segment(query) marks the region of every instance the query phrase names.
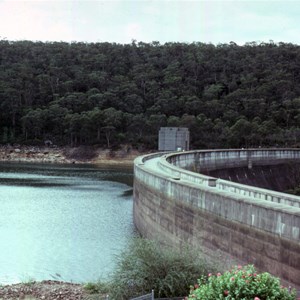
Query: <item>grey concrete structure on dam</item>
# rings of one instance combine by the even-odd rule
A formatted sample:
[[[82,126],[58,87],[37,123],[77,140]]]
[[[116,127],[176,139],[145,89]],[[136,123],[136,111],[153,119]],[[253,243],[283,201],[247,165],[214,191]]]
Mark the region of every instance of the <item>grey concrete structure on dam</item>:
[[[185,151],[189,150],[190,138],[189,130],[188,128],[176,127],[161,127],[159,131],[159,136],[158,147],[159,151],[176,151],[180,150]]]
[[[169,153],[158,153],[136,158],[134,165],[134,221],[138,229],[143,236],[151,238],[160,238],[169,244],[179,248],[186,243],[200,250],[209,258],[227,262],[253,263],[260,271],[267,271],[279,277],[296,288],[300,289],[300,197],[274,191],[236,183],[200,174],[202,171],[247,166],[251,168],[256,165],[275,165],[283,162],[300,163],[300,149],[255,149],[247,150],[240,150],[210,150]]]

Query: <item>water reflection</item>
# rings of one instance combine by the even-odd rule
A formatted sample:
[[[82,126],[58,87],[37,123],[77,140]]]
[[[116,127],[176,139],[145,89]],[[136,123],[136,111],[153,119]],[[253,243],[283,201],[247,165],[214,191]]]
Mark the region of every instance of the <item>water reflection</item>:
[[[107,276],[113,270],[114,256],[122,250],[127,242],[135,233],[132,218],[132,170],[128,168],[116,168],[72,165],[8,164],[0,164],[0,238],[1,242],[0,253],[0,283],[7,283],[18,282],[27,277],[31,277],[37,280],[48,279],[55,279],[78,282],[84,282]]]

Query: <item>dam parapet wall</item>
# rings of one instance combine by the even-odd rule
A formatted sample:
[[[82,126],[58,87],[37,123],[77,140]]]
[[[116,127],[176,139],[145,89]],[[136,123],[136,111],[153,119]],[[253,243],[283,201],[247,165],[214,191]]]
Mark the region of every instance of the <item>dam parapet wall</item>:
[[[158,164],[165,172],[175,177],[192,182],[209,186],[215,186],[218,191],[230,192],[244,197],[248,197],[254,199],[270,201],[276,203],[300,208],[300,197],[247,185],[237,183],[201,174],[199,169],[212,170],[228,168],[236,168],[248,166],[250,160],[251,162],[251,168],[257,165],[277,165],[288,162],[292,164],[300,163],[300,150],[282,150],[281,148],[276,156],[276,150],[270,150],[270,154],[267,150],[249,150],[248,155],[245,150],[241,150],[242,154],[237,150],[221,150],[204,151],[184,152],[179,155],[175,153],[166,155],[159,160]],[[227,153],[233,151],[233,155]],[[222,156],[224,160],[222,165]],[[201,161],[198,160],[201,156]],[[196,171],[189,171],[191,169]]]
[[[180,168],[184,168],[193,167],[197,169],[195,171],[201,173],[202,171],[215,170],[221,168],[228,168],[239,167],[251,164],[262,165],[271,165],[278,164],[283,161],[291,161],[300,160],[300,149],[230,149],[226,150],[205,150],[182,152],[179,156],[175,153],[168,155],[167,161]]]
[[[275,165],[285,161],[293,162],[300,161],[300,149],[256,149],[242,150],[216,150],[194,151],[175,153],[160,153],[148,156],[140,157],[135,160],[134,203],[134,220],[138,229],[144,236],[152,238],[158,236],[168,244],[179,247],[187,243],[199,249],[208,255],[215,256],[216,253],[223,258],[233,258],[246,263],[253,263],[260,269],[271,273],[298,287],[300,286],[300,197],[236,183],[197,173],[202,170],[259,165]]]

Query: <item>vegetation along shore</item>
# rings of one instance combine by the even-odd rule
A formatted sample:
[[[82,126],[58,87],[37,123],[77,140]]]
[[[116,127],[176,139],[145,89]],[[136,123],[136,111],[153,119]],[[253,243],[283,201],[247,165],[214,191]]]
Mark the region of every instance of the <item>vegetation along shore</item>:
[[[76,284],[57,281],[48,281],[36,282],[32,280],[23,283],[0,287],[0,299],[22,299],[33,300],[37,299],[52,300],[58,299],[73,300],[81,299],[98,300],[108,299],[113,300],[126,300],[149,293],[153,288],[156,299],[171,299],[178,296],[185,300],[245,299],[254,300],[265,300],[269,299],[280,300],[297,300],[296,290],[281,285],[279,280],[268,273],[258,273],[253,265],[243,266],[239,265],[223,270],[221,266],[203,259],[199,253],[189,248],[184,248],[180,251],[164,246],[160,242],[136,238],[131,241],[128,246],[116,259],[117,264],[115,269],[107,281],[82,284]]]
[[[191,132],[191,148],[220,148],[266,146],[299,146],[300,98],[300,46],[289,43],[263,43],[249,42],[242,46],[235,43],[213,45],[197,42],[188,44],[176,42],[161,44],[157,42],[147,43],[134,41],[130,44],[103,43],[10,41],[4,39],[0,41],[0,108],[0,143],[17,143],[23,145],[42,144],[44,140],[50,140],[55,144],[61,146],[99,145],[109,148],[125,143],[130,143],[136,148],[157,149],[157,132],[161,126],[175,126],[188,127]]]

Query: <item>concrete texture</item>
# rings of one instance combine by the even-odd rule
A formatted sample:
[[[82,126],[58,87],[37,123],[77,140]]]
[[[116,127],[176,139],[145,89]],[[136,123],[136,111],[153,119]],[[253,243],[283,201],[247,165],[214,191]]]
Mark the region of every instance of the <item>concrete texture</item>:
[[[186,151],[189,150],[190,137],[189,130],[188,128],[176,127],[161,127],[159,133],[159,151],[173,151],[182,150]]]
[[[300,288],[300,197],[292,196],[286,194],[227,181],[189,171],[194,170],[198,172],[202,170],[209,171],[237,167],[249,167],[267,165],[278,165],[288,161],[300,162],[300,150],[290,149],[260,149],[247,151],[241,150],[196,151],[166,154],[157,154],[144,157],[140,157],[135,160],[134,199],[134,220],[138,229],[143,236],[151,238],[158,237],[168,244],[179,247],[187,243],[200,250],[210,259],[231,263],[235,261],[246,263],[252,263],[262,271],[267,271],[281,278],[295,287]]]
[[[296,186],[300,185],[300,164],[294,163],[283,163],[281,164],[264,166],[264,165],[253,166],[252,168],[245,167],[229,168],[222,169],[212,170],[208,172],[202,172],[202,174],[231,181],[238,183],[249,185],[262,188],[269,189],[280,192],[284,192],[290,189],[294,189]]]

